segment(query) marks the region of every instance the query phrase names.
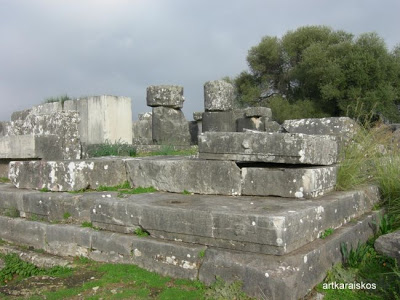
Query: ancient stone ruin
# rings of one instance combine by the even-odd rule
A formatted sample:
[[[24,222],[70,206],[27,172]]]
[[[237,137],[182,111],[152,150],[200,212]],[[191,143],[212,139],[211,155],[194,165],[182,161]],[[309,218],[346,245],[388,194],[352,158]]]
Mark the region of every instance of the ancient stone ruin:
[[[355,245],[368,239],[373,233],[370,225],[378,213],[370,210],[379,200],[378,188],[368,187],[358,191],[334,192],[341,146],[355,133],[356,124],[348,118],[289,120],[280,125],[273,121],[270,109],[264,107],[233,109],[233,87],[222,81],[210,81],[204,85],[205,111],[194,114],[194,121],[188,122],[181,111],[184,99],[182,86],[150,86],[147,90],[147,104],[152,107],[152,112],[139,115],[139,120],[132,123],[130,98],[101,96],[38,106],[30,110],[13,114],[10,122],[2,122],[0,128],[0,156],[12,184],[0,184],[0,238],[17,244],[34,247],[61,256],[85,256],[98,261],[130,263],[172,277],[198,279],[210,285],[217,275],[227,281],[241,280],[245,291],[250,295],[272,299],[297,299],[304,296],[323,279],[328,269],[341,259],[340,243]],[[86,158],[84,148],[107,140],[122,141],[137,145],[165,145],[188,146],[198,141],[198,155],[194,157],[118,157]],[[160,192],[134,195],[120,195],[115,192],[100,192],[64,193],[126,183],[133,187],[153,187]],[[72,216],[69,224],[57,224],[67,211]],[[330,227],[336,230],[328,239],[318,239]],[[148,237],[138,237],[133,233],[139,228],[149,233]],[[19,218],[6,217],[4,213],[12,209],[18,212]],[[81,222],[90,222],[101,230],[80,227]],[[44,222],[31,221],[32,215]]]

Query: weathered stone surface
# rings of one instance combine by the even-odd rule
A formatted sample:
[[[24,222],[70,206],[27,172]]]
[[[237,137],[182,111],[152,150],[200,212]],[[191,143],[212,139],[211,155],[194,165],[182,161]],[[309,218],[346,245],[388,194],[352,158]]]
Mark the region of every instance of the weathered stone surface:
[[[176,145],[190,145],[190,135],[188,123],[182,111],[181,110],[167,107],[160,106],[158,107],[153,107],[152,122],[152,134],[153,142],[157,144]]]
[[[325,193],[333,190],[336,184],[337,166],[331,166],[329,167],[288,168],[274,168],[266,167],[262,168],[252,167],[242,167],[242,195],[279,196],[284,197],[309,198],[313,198],[324,195]]]
[[[131,144],[132,142],[132,118],[131,99],[128,97],[104,95],[99,96],[95,96],[74,100],[69,100],[64,102],[64,110],[66,111],[71,110],[79,112],[81,119],[79,126],[79,130],[81,141],[86,144],[101,144],[107,142],[107,141],[112,143],[119,142]]]
[[[0,137],[5,136],[6,134],[7,129],[8,125],[11,122],[8,122],[0,121]]]
[[[244,109],[245,115],[247,117],[264,117],[271,118],[272,116],[272,112],[270,108],[264,107],[249,107]]]
[[[9,177],[11,181],[16,187],[20,188],[39,189],[46,188],[52,191],[74,191],[89,188],[96,188],[100,186],[113,186],[121,184],[127,180],[124,163],[121,159],[109,158],[74,161],[15,161],[10,163]]]
[[[358,242],[362,243],[367,241],[369,237],[373,236],[372,224],[376,217],[376,213],[362,216],[357,222],[349,224],[335,231],[333,235],[325,239],[319,239],[310,244],[303,247],[291,254],[278,257],[270,255],[260,255],[209,248],[205,253],[205,258],[200,269],[199,279],[207,284],[211,284],[217,275],[227,282],[243,281],[243,288],[245,292],[252,296],[262,299],[293,300],[301,299],[326,277],[326,272],[331,269],[332,265],[342,260],[341,244],[346,243],[348,248],[357,247]]]
[[[193,119],[196,121],[201,121],[203,117],[203,112],[193,112]]]
[[[0,224],[2,229],[0,232],[0,238],[26,246],[31,246],[42,249],[53,254],[65,256],[86,256],[97,261],[115,262],[136,264],[148,270],[157,272],[164,275],[181,278],[196,279],[201,263],[201,259],[198,254],[206,248],[203,246],[193,245],[182,243],[174,243],[150,238],[143,238],[132,235],[126,235],[95,230],[87,228],[82,228],[72,225],[66,225],[41,223],[19,219],[14,219],[0,216]],[[20,231],[22,226],[28,229],[24,232]],[[46,243],[44,243],[44,233],[46,233]],[[19,233],[18,236],[9,233]]]
[[[245,128],[246,129],[250,129],[253,130],[264,131],[265,129],[264,118],[258,117],[245,117],[247,118],[242,118],[237,120],[237,131],[239,132],[243,132]]]
[[[132,135],[133,137],[132,144],[136,145],[137,144],[152,144],[152,119],[151,114],[150,116],[142,119],[143,120],[136,121],[132,123],[132,130],[133,134]]]
[[[183,93],[183,87],[174,85],[162,85],[158,86],[149,86],[147,89],[147,105],[153,107],[161,106],[173,108],[177,109],[178,108],[182,108],[184,100]]]
[[[91,220],[96,226],[106,230],[111,230],[126,233],[131,233],[139,226],[155,237],[171,240],[177,240],[216,247],[250,252],[280,255],[290,252],[316,239],[328,228],[337,228],[368,211],[379,200],[378,191],[372,188],[364,191],[335,193],[310,201],[293,201],[292,199],[271,197],[267,198],[214,196],[171,194],[159,193],[135,195],[124,198],[103,198],[98,200],[91,216]]]
[[[38,143],[38,147],[44,150],[42,156],[34,156],[18,157],[22,158],[38,157],[46,159],[77,159],[81,158],[80,138],[78,128],[80,122],[79,113],[72,111],[66,112],[57,112],[49,114],[37,114],[39,115],[30,114],[23,120],[19,120],[12,122],[10,122],[6,129],[6,136],[13,137],[23,135],[30,135],[47,137],[54,136],[56,137],[56,141],[50,141],[47,145],[45,141]],[[14,147],[19,147],[19,144]]]
[[[57,144],[59,141],[59,137],[55,135],[18,135],[14,136],[8,136],[0,137],[0,159],[17,159],[40,158],[59,159],[63,159],[62,153],[62,149]]]
[[[152,112],[145,112],[147,113],[142,113],[138,114],[138,117],[139,121],[148,120],[148,119],[152,119]]]
[[[199,157],[203,159],[231,160],[238,161],[270,162],[275,163],[298,164],[327,165],[333,164],[337,161],[338,151],[337,143],[329,136],[316,136],[301,134],[250,132],[241,133],[215,132],[206,132],[199,136]]]
[[[338,135],[348,137],[352,137],[355,133],[358,127],[355,121],[347,117],[332,117],[330,118],[313,118],[309,119],[289,120],[284,121],[282,126],[287,132],[292,133],[297,133],[325,135]]]
[[[203,112],[202,128],[202,132],[236,132],[236,121],[234,115],[232,111],[224,111],[218,112]]]
[[[283,128],[275,121],[266,121],[268,122],[264,122],[265,130],[267,132],[282,132]]]
[[[61,112],[63,109],[63,105],[61,101],[56,101],[58,102],[53,102],[41,104],[33,107],[32,108],[29,114],[30,115],[52,114],[54,113]]]
[[[240,170],[234,162],[210,161],[180,157],[148,157],[146,158],[130,159],[126,160],[127,168],[127,172],[129,175],[129,180],[132,186],[148,187],[152,186],[159,190],[181,193],[185,190],[193,193],[206,194],[216,194],[235,195],[240,194]]]
[[[10,160],[8,159],[0,159],[0,177],[4,177],[8,178],[9,168],[9,164]],[[1,141],[0,143],[1,145]]]
[[[215,81],[209,81],[204,84],[204,105],[206,111],[228,111],[232,110],[233,105],[234,93],[234,89],[233,85],[225,81],[221,80],[217,80]]]
[[[400,231],[396,231],[391,233],[380,236],[375,242],[374,245],[376,251],[387,256],[395,258],[397,261],[399,265],[400,263]]]
[[[32,109],[26,109],[28,110],[16,111],[18,112],[13,112],[11,116],[11,121],[24,120],[25,120],[28,115],[30,114],[31,110]]]

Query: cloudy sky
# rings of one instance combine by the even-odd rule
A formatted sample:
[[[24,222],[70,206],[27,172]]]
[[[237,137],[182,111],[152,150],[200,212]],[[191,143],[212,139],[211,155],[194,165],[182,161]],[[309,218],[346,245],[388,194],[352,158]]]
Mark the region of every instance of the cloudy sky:
[[[247,51],[266,35],[281,36],[287,31],[306,25],[327,25],[335,29],[341,29],[357,34],[374,31],[384,38],[390,50],[400,42],[400,1],[396,0],[232,0],[205,0],[199,1],[176,0],[0,0],[0,120],[9,120],[11,113],[41,103],[45,98],[66,94],[73,97],[106,94],[132,97],[134,118],[141,112],[150,111],[145,99],[147,85],[174,84],[184,86],[185,103],[183,111],[188,119],[192,119],[192,111],[203,111],[203,83],[208,81],[236,75],[247,68],[246,59]]]

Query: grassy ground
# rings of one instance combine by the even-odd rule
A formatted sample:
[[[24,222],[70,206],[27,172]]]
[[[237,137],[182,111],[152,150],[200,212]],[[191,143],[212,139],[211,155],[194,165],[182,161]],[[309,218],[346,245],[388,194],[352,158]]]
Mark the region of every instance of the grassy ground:
[[[46,299],[50,300],[67,299],[167,299],[175,300],[206,299],[250,299],[241,290],[241,285],[237,282],[229,285],[220,280],[211,287],[206,287],[200,282],[166,277],[145,270],[133,265],[97,263],[85,258],[75,258],[75,269],[55,268],[47,270],[39,269],[30,264],[19,261],[17,257],[0,255],[4,260],[6,256],[6,271],[0,271],[0,299],[29,299],[33,300]],[[3,276],[5,272],[9,272],[8,277]],[[12,266],[7,266],[11,262]]]

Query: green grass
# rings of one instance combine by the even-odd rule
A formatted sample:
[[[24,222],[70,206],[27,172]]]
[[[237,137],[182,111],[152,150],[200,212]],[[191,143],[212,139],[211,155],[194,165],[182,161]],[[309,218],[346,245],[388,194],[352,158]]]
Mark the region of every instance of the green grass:
[[[52,192],[46,187],[43,188],[38,191],[43,192]]]
[[[333,228],[329,228],[327,229],[321,234],[320,238],[323,239],[324,239],[329,236],[333,234],[334,230]]]
[[[87,150],[87,153],[89,157],[93,157],[114,156],[132,156],[132,157],[136,156],[136,148],[133,146],[120,140],[113,143],[110,141],[106,141],[105,143],[92,146]]]
[[[5,177],[0,177],[0,183],[10,183],[10,182],[9,178]]]
[[[92,223],[93,222],[89,222],[85,221],[86,222],[82,222],[81,227],[86,228],[90,228],[95,230],[99,230],[99,228],[94,226]]]
[[[139,227],[134,231],[135,235],[136,235],[140,237],[144,237],[149,236],[149,233],[146,231],[142,229],[144,228]]]
[[[14,207],[10,207],[12,208],[6,208],[4,214],[6,216],[14,218],[20,217],[20,213],[18,209]]]
[[[135,194],[150,193],[158,192],[158,190],[151,186],[152,187],[139,187],[133,188],[131,187],[129,182],[125,180],[125,182],[119,185],[113,186],[100,186],[96,189],[95,190],[91,189],[87,189],[76,191],[72,191],[68,193],[77,194],[78,194],[86,192],[91,192],[95,191],[102,192],[118,192],[117,197],[123,197],[123,195]]]
[[[185,190],[182,192],[182,194],[187,195],[191,195],[191,193],[189,191]]]
[[[39,268],[32,264],[24,261],[19,258],[17,254],[13,254],[1,255],[0,253],[0,257],[4,260],[5,265],[3,269],[0,270],[0,285],[4,284],[12,280],[17,276],[20,278],[24,278],[29,277],[35,275],[48,275],[55,276],[63,274],[70,274],[71,270],[68,268],[59,267],[55,267],[48,269]]]
[[[72,100],[71,99],[67,94],[59,96],[55,97],[51,97],[47,98],[42,102],[44,103],[48,103],[61,102],[62,106],[64,102],[68,100]]]
[[[72,215],[68,212],[65,212],[63,215],[63,219],[66,220],[70,218],[71,216]]]

